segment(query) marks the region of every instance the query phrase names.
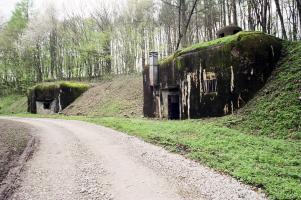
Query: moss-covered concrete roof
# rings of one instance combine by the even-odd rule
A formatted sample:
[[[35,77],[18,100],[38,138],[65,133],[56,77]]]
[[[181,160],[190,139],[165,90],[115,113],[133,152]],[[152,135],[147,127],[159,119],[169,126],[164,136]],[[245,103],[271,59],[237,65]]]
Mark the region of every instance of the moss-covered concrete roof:
[[[90,87],[89,84],[78,82],[60,81],[58,82],[46,82],[38,84],[29,89],[30,91],[33,90],[43,91],[46,90],[53,90],[58,89],[64,87],[70,88],[77,89],[84,91],[88,89]]]
[[[163,65],[170,62],[175,58],[185,54],[198,51],[212,47],[222,45],[234,44],[236,42],[241,41],[252,38],[255,40],[265,37],[275,38],[276,39],[274,36],[269,35],[262,32],[252,31],[254,32],[248,31],[243,31],[233,35],[232,35],[205,42],[198,43],[190,46],[183,49],[179,50],[173,54],[159,61],[159,65]]]

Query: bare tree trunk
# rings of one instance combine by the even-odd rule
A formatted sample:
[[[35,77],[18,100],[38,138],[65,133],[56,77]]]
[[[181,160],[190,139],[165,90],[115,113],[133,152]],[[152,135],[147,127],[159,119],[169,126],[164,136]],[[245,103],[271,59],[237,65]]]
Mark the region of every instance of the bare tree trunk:
[[[296,3],[297,2],[293,1],[289,3],[289,7],[292,19],[291,21],[292,23],[292,32],[293,40],[297,40],[298,26],[297,12]]]
[[[255,29],[254,21],[252,15],[252,5],[251,0],[248,0],[248,26],[250,30],[254,31]]]
[[[267,31],[267,12],[268,4],[267,0],[264,0],[263,3],[262,13],[261,15],[262,21],[261,19],[262,25],[262,29],[265,34]]]
[[[43,78],[41,66],[41,48],[39,44],[37,42],[35,51],[34,56],[34,62],[36,70],[37,76],[37,82],[42,82],[43,80]]]
[[[223,22],[223,26],[226,26],[227,25],[226,20],[226,7],[225,0],[222,0],[222,14]]]
[[[231,18],[231,7],[229,1],[230,0],[227,0],[227,4],[228,16],[228,23],[231,24],[232,23]]]
[[[50,69],[51,78],[53,79],[55,78],[54,73],[54,71],[57,65],[57,35],[55,30],[52,30],[52,31],[50,35],[50,63],[51,61],[50,66],[51,64]]]
[[[286,32],[283,18],[282,13],[280,7],[279,0],[274,0],[276,5],[276,9],[281,23],[282,33],[282,37],[285,39],[287,39],[287,35]]]
[[[142,53],[141,51],[142,57],[142,68],[144,69],[146,65],[145,50],[145,33],[144,35],[145,30],[146,29],[142,28],[141,33],[142,39],[141,43],[141,47]]]
[[[232,4],[233,14],[233,24],[237,26],[238,25],[237,14],[236,0],[232,0]]]
[[[300,31],[301,33],[301,0],[296,0],[297,3],[297,7],[299,15]]]
[[[187,8],[187,4],[186,0],[182,0],[181,18],[181,30],[182,36],[181,45],[182,47],[186,47],[188,43],[187,35],[187,31],[188,27],[186,29],[187,18],[186,14]]]
[[[187,31],[192,17],[194,11],[197,3],[198,1],[199,0],[195,0],[192,8],[188,19],[182,33],[179,38],[178,41],[176,50],[178,50],[180,46],[182,38],[184,37],[185,39],[186,35]],[[187,43],[187,38],[184,40],[186,40]],[[185,42],[184,43],[185,45]]]

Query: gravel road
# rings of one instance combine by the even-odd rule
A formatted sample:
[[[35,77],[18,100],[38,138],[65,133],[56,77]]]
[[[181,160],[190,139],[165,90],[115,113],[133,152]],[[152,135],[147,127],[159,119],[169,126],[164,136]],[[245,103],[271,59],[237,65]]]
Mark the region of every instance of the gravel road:
[[[181,156],[170,153],[159,147],[144,142],[136,138],[110,129],[84,122],[49,119],[36,119],[10,118],[15,121],[24,122],[34,127],[34,136],[39,139],[39,146],[32,158],[26,165],[21,178],[20,186],[11,198],[17,200],[75,200],[79,199],[122,200],[168,200],[227,199],[257,199],[265,199],[264,195],[256,192],[232,178],[218,173],[208,168],[187,159]]]

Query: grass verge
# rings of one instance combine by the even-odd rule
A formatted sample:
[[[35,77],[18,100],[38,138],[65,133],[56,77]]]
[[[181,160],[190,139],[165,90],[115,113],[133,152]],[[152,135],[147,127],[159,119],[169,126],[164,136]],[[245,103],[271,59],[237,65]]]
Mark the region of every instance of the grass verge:
[[[273,138],[295,140],[301,140],[301,103],[298,98],[301,94],[301,42],[284,42],[283,57],[265,86],[238,114],[225,117],[220,120],[225,125],[231,128],[237,129],[246,133],[250,133],[254,135],[264,135]]]
[[[6,97],[0,97],[0,114],[12,114],[23,113],[27,112],[27,97],[23,95],[18,95],[14,94],[16,95],[4,96]]]

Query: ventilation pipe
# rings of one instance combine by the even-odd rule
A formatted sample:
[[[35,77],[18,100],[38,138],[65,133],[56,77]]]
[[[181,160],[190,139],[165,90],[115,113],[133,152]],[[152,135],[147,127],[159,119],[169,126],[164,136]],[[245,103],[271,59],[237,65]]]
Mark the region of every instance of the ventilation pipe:
[[[159,84],[158,81],[158,52],[150,52],[149,55],[149,74],[150,82],[150,86],[154,86],[153,87],[158,85]]]

